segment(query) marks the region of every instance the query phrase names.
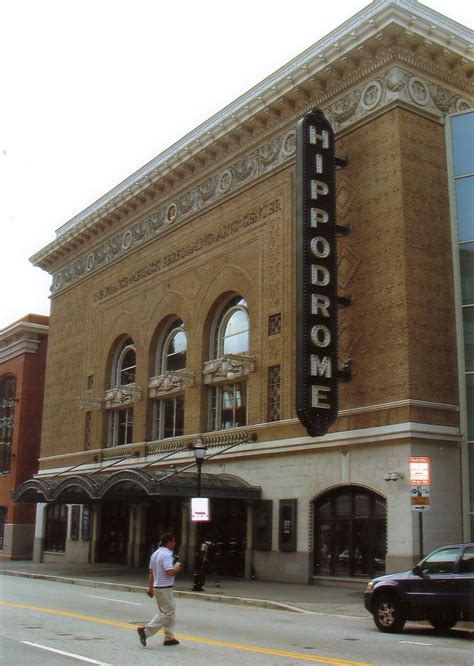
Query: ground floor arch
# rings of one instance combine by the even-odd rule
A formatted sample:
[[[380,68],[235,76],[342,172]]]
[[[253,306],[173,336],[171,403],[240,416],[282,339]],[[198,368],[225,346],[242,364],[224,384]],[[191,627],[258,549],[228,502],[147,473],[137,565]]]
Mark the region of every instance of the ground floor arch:
[[[385,563],[387,548],[387,508],[385,498],[372,490],[358,485],[347,485],[328,490],[313,501],[313,527],[314,543],[313,575],[344,577],[372,577],[385,573]]]

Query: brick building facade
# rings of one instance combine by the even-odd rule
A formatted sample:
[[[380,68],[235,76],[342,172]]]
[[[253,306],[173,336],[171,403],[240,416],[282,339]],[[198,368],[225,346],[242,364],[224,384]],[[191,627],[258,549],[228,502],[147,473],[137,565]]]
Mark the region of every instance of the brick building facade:
[[[419,555],[418,515],[411,510],[408,465],[410,456],[429,456],[432,469],[431,510],[424,515],[424,549],[466,536],[460,490],[461,467],[456,337],[444,121],[446,114],[471,107],[472,32],[419,4],[406,0],[378,0],[233,103],[58,230],[55,240],[31,259],[54,278],[42,442],[39,474],[17,490],[15,499],[39,502],[35,558],[126,562],[143,566],[161,528],[179,531],[183,558],[191,564],[197,535],[189,519],[189,503],[197,482],[192,448],[199,440],[208,448],[202,476],[203,494],[211,498],[211,521],[205,532],[217,545],[220,572],[299,582],[321,577],[363,577],[409,565]],[[339,309],[339,357],[351,361],[352,379],[339,385],[339,418],[325,437],[310,438],[297,419],[295,405],[295,124],[305,113],[321,107],[336,133],[336,154],[348,162],[337,174],[337,224],[351,227],[338,241],[338,288],[352,303]],[[385,481],[388,472],[398,473],[398,481]]]
[[[30,314],[0,331],[0,521],[0,559],[23,559],[32,557],[36,508],[35,504],[16,504],[11,497],[11,492],[38,471],[38,460],[40,449],[41,429],[49,318],[41,315]]]

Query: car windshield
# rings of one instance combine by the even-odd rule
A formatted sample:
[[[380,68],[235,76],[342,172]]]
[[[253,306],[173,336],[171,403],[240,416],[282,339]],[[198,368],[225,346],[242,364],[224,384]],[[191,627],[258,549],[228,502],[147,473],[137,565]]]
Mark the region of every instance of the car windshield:
[[[453,573],[455,564],[460,550],[459,548],[447,548],[445,549],[439,550],[429,556],[421,563],[420,568],[424,575]]]

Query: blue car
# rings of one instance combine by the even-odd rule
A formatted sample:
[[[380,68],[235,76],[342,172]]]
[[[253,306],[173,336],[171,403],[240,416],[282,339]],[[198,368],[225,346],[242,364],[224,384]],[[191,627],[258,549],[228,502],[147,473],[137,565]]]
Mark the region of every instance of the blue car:
[[[395,633],[402,630],[407,620],[428,620],[437,631],[445,631],[453,627],[461,619],[467,621],[474,620],[474,543],[443,546],[434,551],[407,572],[386,575],[375,578],[368,583],[364,596],[365,607],[373,615],[374,621],[379,630],[383,632]]]

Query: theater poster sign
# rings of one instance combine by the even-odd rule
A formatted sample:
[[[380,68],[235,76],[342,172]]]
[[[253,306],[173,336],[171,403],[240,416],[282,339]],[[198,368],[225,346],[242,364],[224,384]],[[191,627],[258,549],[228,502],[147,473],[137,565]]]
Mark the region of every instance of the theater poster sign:
[[[337,293],[335,148],[334,133],[330,124],[320,110],[315,110],[300,120],[297,126],[297,258],[297,314],[296,405],[298,417],[310,436],[323,436],[337,418],[338,400]]]

